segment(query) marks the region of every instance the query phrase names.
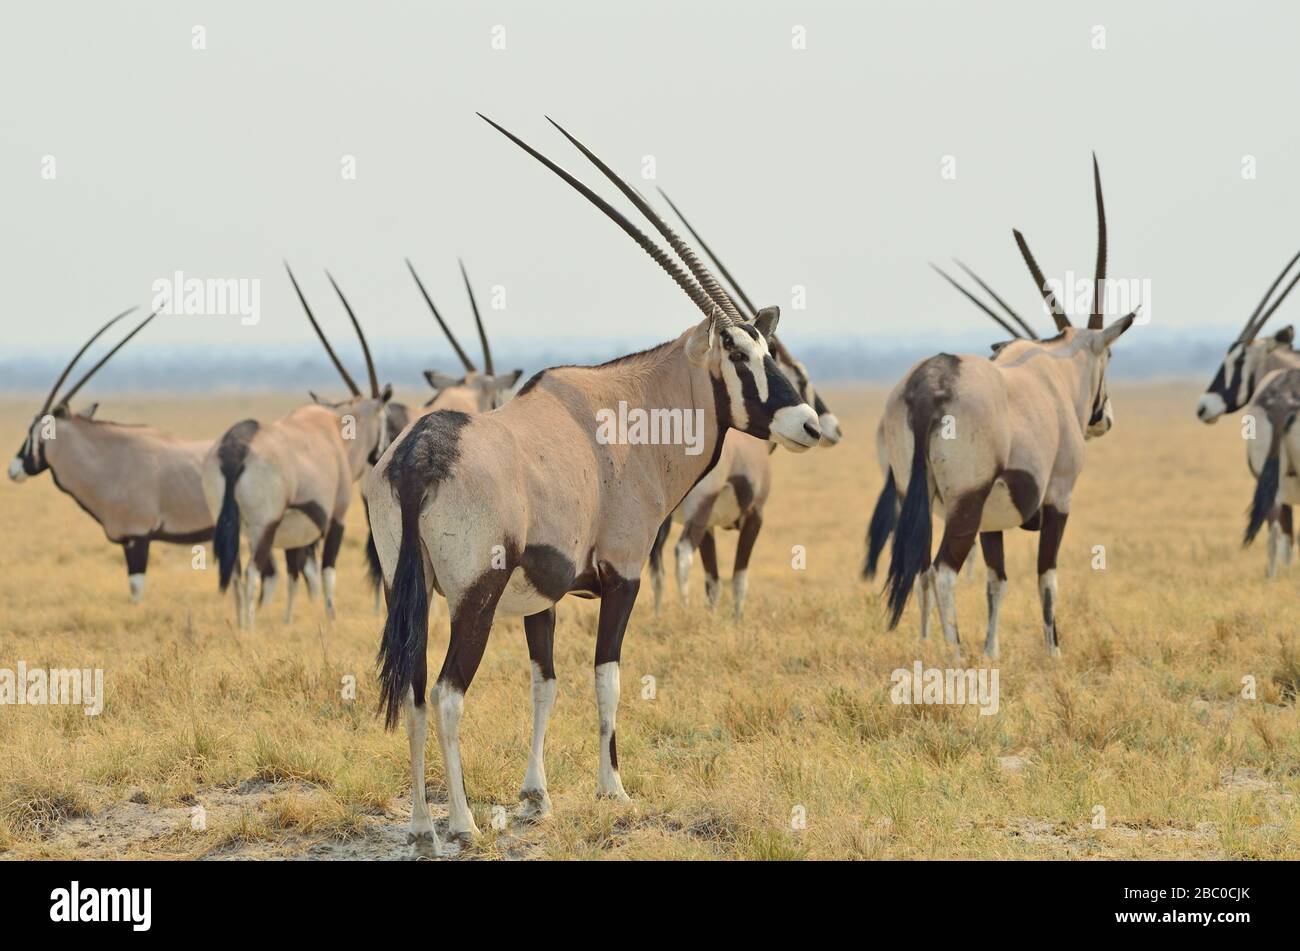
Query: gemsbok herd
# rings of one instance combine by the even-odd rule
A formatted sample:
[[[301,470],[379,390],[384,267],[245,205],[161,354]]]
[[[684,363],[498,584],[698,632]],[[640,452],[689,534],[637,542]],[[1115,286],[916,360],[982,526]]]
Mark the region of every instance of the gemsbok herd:
[[[466,266],[459,265],[482,350],[482,368],[465,352],[408,259],[415,286],[463,367],[463,374],[426,370],[432,393],[422,407],[400,405],[380,378],[358,316],[332,275],[326,275],[357,336],[365,364],[365,389],[347,371],[286,263],[293,291],[347,391],[337,400],[318,395],[278,420],[244,419],[211,440],[185,441],[159,429],[95,419],[96,404],[74,410],[72,400],[100,368],[157,316],[143,318],[70,387],[62,389],[81,357],[131,310],[114,316],[91,336],[57,377],[8,470],[14,482],[45,472],[124,550],[131,601],[142,599],[150,542],[213,546],[219,590],[232,589],[237,625],[249,629],[275,586],[277,549],[284,550],[288,622],[299,577],[334,618],[338,559],[354,485],[359,483],[368,527],[367,559],[378,611],[386,610],[378,651],[379,705],[387,728],[404,720],[410,746],[412,809],[409,842],[416,857],[442,854],[425,795],[425,752],[431,716],[445,769],[451,839],[477,835],[461,764],[460,721],[495,618],[521,615],[531,663],[532,735],[518,818],[536,820],[551,811],[543,751],[557,690],[553,654],[557,603],[566,596],[600,599],[593,660],[598,744],[596,795],[624,801],[616,735],[622,641],[647,567],[658,612],[665,588],[664,550],[675,522],[681,526],[674,552],[676,589],[685,605],[696,550],[705,568],[704,601],[713,611],[723,595],[714,530],[734,529],[739,535],[731,585],[731,614],[743,624],[748,566],[773,486],[771,453],[835,446],[841,429],[801,363],[777,336],[779,308],[757,306],[666,194],[660,195],[709,262],[705,262],[646,198],[564,128],[550,122],[640,216],[641,226],[577,177],[494,121],[481,117],[608,219],[668,275],[699,313],[664,344],[598,365],[544,368],[515,391],[522,370],[498,373]],[[896,627],[914,590],[924,639],[933,609],[950,650],[962,653],[955,594],[960,571],[978,540],[987,575],[986,657],[998,658],[998,614],[1007,586],[1002,533],[1018,528],[1038,533],[1037,586],[1046,652],[1061,652],[1057,559],[1090,439],[1104,435],[1115,423],[1106,377],[1113,344],[1138,321],[1138,309],[1106,322],[1107,229],[1100,170],[1091,159],[1098,237],[1089,314],[1076,325],[1018,229],[1012,236],[1056,329],[1050,337],[1039,333],[965,264],[957,263],[988,301],[938,266],[935,270],[999,326],[990,355],[938,353],[913,365],[888,395],[875,437],[883,484],[868,525],[863,576],[873,579],[887,547],[889,560],[882,598],[887,628]],[[1298,253],[1272,284],[1231,346],[1195,412],[1206,423],[1243,408],[1254,431],[1246,458],[1256,483],[1244,536],[1247,543],[1268,523],[1268,577],[1291,558],[1294,506],[1300,504],[1300,360],[1291,326],[1264,337],[1264,326],[1300,278]],[[427,654],[434,593],[446,602],[451,634],[441,665],[430,680]],[[944,525],[936,547],[931,534],[936,514]]]

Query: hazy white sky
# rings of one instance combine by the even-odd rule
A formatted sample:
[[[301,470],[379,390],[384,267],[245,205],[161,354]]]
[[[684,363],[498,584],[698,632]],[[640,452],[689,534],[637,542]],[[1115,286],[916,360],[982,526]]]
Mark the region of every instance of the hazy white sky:
[[[936,341],[981,319],[925,265],[958,254],[1022,309],[1045,324],[1009,229],[1023,228],[1048,274],[1090,270],[1095,238],[1088,153],[1098,151],[1110,216],[1111,274],[1150,281],[1153,335],[1236,331],[1270,279],[1300,244],[1296,42],[1300,7],[1283,3],[679,2],[418,3],[93,2],[8,5],[0,33],[0,273],[5,291],[4,348],[67,351],[106,316],[131,303],[149,304],[152,281],[181,269],[188,277],[261,278],[261,323],[244,327],[236,317],[168,317],[145,332],[153,346],[316,347],[279,263],[288,257],[328,326],[341,336],[347,327],[321,271],[331,267],[376,340],[444,350],[401,260],[409,254],[467,345],[473,335],[455,261],[462,254],[485,299],[492,284],[505,288],[506,309],[486,314],[496,336],[595,335],[637,343],[669,337],[697,318],[690,304],[634,245],[566,186],[473,115],[489,114],[609,195],[594,171],[542,118],[550,113],[643,189],[660,184],[676,199],[755,297],[782,305],[787,340],[850,336]],[[806,286],[807,309],[791,309],[791,286]],[[645,155],[654,157],[656,181],[639,181]],[[955,158],[956,180],[941,176],[945,155]],[[1242,178],[1245,155],[1255,156],[1256,178]],[[344,156],[355,156],[356,179],[343,178]],[[206,49],[193,49],[196,25],[204,28]],[[56,178],[41,177],[52,155]],[[792,48],[802,26],[807,48]]]

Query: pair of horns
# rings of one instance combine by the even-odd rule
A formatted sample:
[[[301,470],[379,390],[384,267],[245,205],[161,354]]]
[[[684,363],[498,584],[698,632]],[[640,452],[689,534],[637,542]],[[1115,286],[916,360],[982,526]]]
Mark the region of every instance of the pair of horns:
[[[362,396],[361,391],[340,360],[314,316],[291,269],[286,260],[285,267],[292,284],[312,326],[330,358],[353,396]],[[359,322],[348,301],[328,270],[326,275],[341,301],[359,338],[365,360],[372,398],[380,398],[380,390],[377,375],[369,347]]]
[[[1093,174],[1098,223],[1098,243],[1094,283],[1094,294],[1093,309],[1087,324],[1088,329],[1102,329],[1104,325],[1103,305],[1104,301],[1103,288],[1106,273],[1107,257],[1107,234],[1102,189],[1097,158],[1093,152]],[[1062,331],[1071,326],[1068,317],[1048,285],[1021,232],[1013,228],[1015,240],[1024,260],[1035,280],[1037,286],[1051,312],[1058,331]]]
[[[931,267],[1014,338],[1038,340],[1038,336],[1023,318],[1018,314],[972,270],[959,260],[954,259],[955,263],[987,293],[1002,309],[1007,315],[1019,325],[1019,330],[1008,323],[966,288],[932,262]]]
[[[480,117],[556,174],[586,198],[631,237],[674,281],[705,316],[727,326],[744,322],[740,312],[714,276],[689,247],[636,191],[619,177],[602,161],[557,123],[547,117],[548,121],[590,160],[633,204],[667,242],[690,274],[682,270],[672,258],[616,209],[575,177],[501,126],[479,113]]]
[[[423,298],[433,314],[438,324],[448,339],[467,372],[477,372],[477,369],[457,340],[437,309],[410,260],[405,258],[405,262],[417,285]],[[492,376],[495,372],[487,336],[473,290],[462,259],[459,264],[469,298],[482,348],[486,373]]]
[[[131,307],[116,315],[99,328],[76,353],[57,379],[46,398],[39,415],[45,416],[54,405],[65,406],[72,398],[108,360],[118,352],[124,345],[157,316],[157,311],[153,312],[136,326],[91,368],[68,390],[56,400],[59,390],[78,361],[94,343],[100,337],[117,322],[135,311],[138,307]]]
[[[1264,310],[1266,304],[1283,279],[1300,258],[1299,252],[1290,261],[1270,286],[1251,315],[1237,340],[1239,342],[1247,342],[1253,339],[1300,279],[1300,271],[1296,274],[1268,309]]]

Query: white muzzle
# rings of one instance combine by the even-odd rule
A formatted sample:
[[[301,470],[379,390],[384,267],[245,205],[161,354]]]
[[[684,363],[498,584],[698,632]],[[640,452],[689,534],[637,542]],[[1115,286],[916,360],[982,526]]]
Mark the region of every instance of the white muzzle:
[[[10,479],[15,482],[22,482],[27,478],[27,474],[25,470],[23,461],[21,457],[14,457],[9,464],[8,473]]]
[[[818,444],[822,436],[815,411],[808,404],[801,403],[793,406],[783,407],[775,413],[770,426],[771,440],[792,452],[802,452]]]

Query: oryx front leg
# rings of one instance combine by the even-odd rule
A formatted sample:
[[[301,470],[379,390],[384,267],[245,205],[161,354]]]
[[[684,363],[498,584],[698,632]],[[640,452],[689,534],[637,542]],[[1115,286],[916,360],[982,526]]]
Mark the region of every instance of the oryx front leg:
[[[335,616],[335,599],[336,571],[335,566],[340,548],[344,529],[340,515],[331,520],[325,536],[322,554],[322,574],[325,604],[326,619],[333,620]]]
[[[1281,531],[1278,518],[1274,516],[1269,519],[1267,550],[1267,568],[1266,577],[1270,580],[1276,578],[1278,557],[1281,546]]]
[[[671,515],[661,524],[651,549],[649,560],[649,570],[651,581],[654,601],[653,605],[655,614],[659,613],[661,605],[666,573],[663,564],[663,550],[671,529],[672,519]]]
[[[980,533],[981,548],[987,568],[987,587],[988,625],[984,653],[990,660],[997,660],[999,655],[998,638],[997,634],[1000,605],[1007,589],[1002,531]]]
[[[745,517],[741,526],[737,547],[732,581],[734,609],[734,617],[738,620],[742,617],[747,591],[747,567],[755,543],[762,526],[762,517],[759,511],[755,510]]]
[[[551,607],[547,611],[525,617],[524,624],[530,657],[533,716],[532,740],[527,768],[519,796],[520,804],[518,815],[524,820],[535,820],[549,814],[552,808],[547,788],[544,760],[544,743],[546,730],[556,697],[557,687],[553,659],[555,608]]]
[[[920,617],[920,640],[926,640],[928,636],[932,604],[935,596],[935,568],[931,566],[920,573],[915,583]]]
[[[705,591],[707,608],[711,612],[715,610],[721,594],[721,587],[714,534],[711,529],[706,529],[701,538],[699,548],[701,559],[705,572]]]
[[[150,540],[148,536],[134,536],[125,540],[123,544],[128,573],[128,582],[131,602],[135,604],[141,601],[144,591]]]
[[[601,571],[602,596],[599,613],[595,661],[595,688],[599,730],[598,738],[599,760],[596,796],[625,802],[630,800],[623,787],[619,773],[616,740],[616,716],[620,693],[620,664],[622,639],[639,589],[639,578],[624,578],[605,565]]]
[[[1039,589],[1046,645],[1049,655],[1053,657],[1059,657],[1059,633],[1056,614],[1058,601],[1057,596],[1056,565],[1058,552],[1068,514],[1046,504],[1042,510],[1042,518],[1038,559]]]

